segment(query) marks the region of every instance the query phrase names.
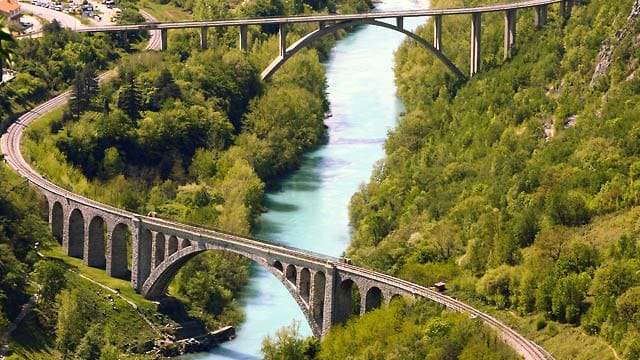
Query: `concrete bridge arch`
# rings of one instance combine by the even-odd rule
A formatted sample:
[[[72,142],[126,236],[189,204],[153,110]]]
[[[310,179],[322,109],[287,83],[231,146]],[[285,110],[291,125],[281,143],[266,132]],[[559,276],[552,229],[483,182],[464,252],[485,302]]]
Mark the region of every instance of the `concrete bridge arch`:
[[[412,32],[403,28],[402,22],[402,18],[398,18],[395,25],[374,19],[364,19],[357,19],[344,21],[325,26],[321,21],[318,29],[304,36],[285,49],[284,43],[286,38],[286,24],[280,24],[280,30],[279,34],[280,40],[280,55],[275,59],[262,72],[260,77],[264,80],[269,79],[286,61],[303,48],[315,40],[332,33],[338,30],[359,25],[367,24],[381,27],[399,32],[411,38],[430,51],[461,80],[467,79],[460,70],[438,49],[428,41],[424,39]]]

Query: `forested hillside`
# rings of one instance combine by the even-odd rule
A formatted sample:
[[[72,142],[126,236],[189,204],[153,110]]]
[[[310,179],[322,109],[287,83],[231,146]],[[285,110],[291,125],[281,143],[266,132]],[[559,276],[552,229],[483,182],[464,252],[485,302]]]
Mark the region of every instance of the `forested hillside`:
[[[574,8],[570,20],[559,17],[557,6],[550,6],[549,23],[539,30],[533,28],[533,11],[518,11],[517,44],[510,60],[502,61],[503,14],[483,15],[482,72],[465,83],[458,82],[434,56],[412,41],[406,41],[396,53],[396,82],[407,111],[385,144],[386,158],[375,167],[371,180],[351,200],[350,215],[356,231],[348,255],[357,263],[428,286],[437,281],[446,281],[451,295],[499,310],[498,315],[534,338],[559,358],[612,358],[616,356],[632,359],[640,358],[640,309],[639,192],[638,177],[640,169],[639,123],[640,3],[632,1],[589,0]],[[445,18],[443,50],[461,69],[468,69],[468,17]],[[479,5],[487,1],[432,0],[432,7]],[[433,38],[431,25],[418,31],[425,39]]]

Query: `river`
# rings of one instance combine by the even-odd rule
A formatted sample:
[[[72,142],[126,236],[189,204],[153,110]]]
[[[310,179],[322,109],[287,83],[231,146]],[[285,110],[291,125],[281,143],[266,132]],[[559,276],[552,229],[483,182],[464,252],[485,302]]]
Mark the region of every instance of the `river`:
[[[283,179],[278,189],[268,192],[266,199],[267,212],[263,214],[255,236],[327,255],[340,256],[349,244],[352,231],[348,222],[348,203],[360,184],[368,181],[374,164],[385,155],[382,146],[389,129],[393,128],[403,107],[396,96],[396,90],[393,80],[393,53],[404,38],[403,34],[376,26],[364,26],[339,41],[325,64],[331,115],[325,122],[329,129],[329,140],[327,144],[305,155],[300,169]],[[277,329],[298,322],[300,335],[311,336],[311,331],[300,309],[283,285],[264,269],[253,265],[249,283],[240,303],[246,315],[244,323],[239,327],[236,339],[214,349],[210,353],[188,356],[190,360],[218,359],[249,360],[261,359],[260,347],[263,337],[274,334]],[[388,0],[377,5],[377,11],[407,10],[427,7],[426,2],[406,0],[398,1]],[[407,18],[404,25],[407,30],[425,22],[424,18]]]

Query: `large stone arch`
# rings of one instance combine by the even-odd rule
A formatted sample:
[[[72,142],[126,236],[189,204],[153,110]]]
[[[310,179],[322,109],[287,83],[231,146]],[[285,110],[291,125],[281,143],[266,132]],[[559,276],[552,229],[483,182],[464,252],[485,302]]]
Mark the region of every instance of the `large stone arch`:
[[[80,258],[82,258],[84,254],[85,221],[81,211],[76,208],[71,213],[69,217],[69,221],[68,244],[68,248],[67,252],[69,256]]]
[[[128,262],[129,256],[128,247],[128,243],[131,239],[131,233],[127,225],[119,222],[114,228],[111,234],[108,245],[109,259],[107,266],[107,272],[110,276],[117,277],[126,277],[129,273],[129,266]]]
[[[261,74],[261,78],[265,80],[269,79],[287,60],[304,47],[314,41],[326,35],[331,34],[338,30],[363,24],[375,25],[399,32],[411,38],[429,50],[448,68],[461,80],[466,80],[465,75],[439,50],[434,47],[431,43],[410,31],[398,26],[373,19],[355,19],[341,22],[326,26],[316,30],[304,36],[286,49],[285,56],[279,56],[274,60],[269,65]]]
[[[106,225],[104,219],[99,216],[95,216],[90,220],[89,226],[87,246],[85,259],[85,263],[90,266],[95,267],[104,268],[106,265],[105,250],[106,236]]]
[[[346,323],[352,315],[360,315],[360,306],[361,298],[358,286],[352,279],[344,279],[336,289],[335,300],[336,302],[334,310],[334,322],[339,323]]]
[[[180,269],[187,261],[206,250],[204,249],[194,247],[190,247],[179,251],[171,255],[153,271],[143,284],[141,293],[147,298],[153,299],[164,296],[171,281]]]
[[[209,243],[184,248],[169,256],[145,278],[140,292],[147,298],[153,299],[164,296],[171,281],[186,262],[198,254],[208,250],[227,251],[246,257],[265,268],[282,283],[292,296],[302,311],[315,336],[321,336],[322,332],[324,300],[326,282],[324,273],[316,270],[314,280],[321,283],[309,284],[314,290],[313,303],[307,304],[296,287],[297,272],[295,265],[289,263],[284,270],[281,261],[275,260],[269,260],[241,251],[221,245]],[[286,275],[287,269],[296,273],[294,280],[288,279]],[[314,304],[317,299],[321,304]]]
[[[63,240],[64,226],[64,210],[60,202],[56,201],[55,200],[51,208],[51,230],[53,235],[61,245]]]

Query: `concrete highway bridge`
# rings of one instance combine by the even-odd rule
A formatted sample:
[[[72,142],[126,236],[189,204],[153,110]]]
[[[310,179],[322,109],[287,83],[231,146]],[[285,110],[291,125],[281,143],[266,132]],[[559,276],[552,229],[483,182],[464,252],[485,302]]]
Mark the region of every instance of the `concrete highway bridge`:
[[[207,48],[207,33],[209,27],[239,27],[239,49],[247,50],[247,41],[248,25],[277,25],[279,30],[279,55],[261,72],[261,79],[267,79],[298,51],[315,40],[340,29],[366,24],[378,26],[403,33],[429,50],[453,72],[461,80],[467,79],[462,71],[444,54],[442,40],[443,17],[454,15],[471,15],[470,58],[470,77],[480,71],[481,53],[481,18],[483,13],[500,12],[505,13],[504,50],[504,59],[508,58],[515,43],[516,35],[517,10],[526,9],[534,9],[534,22],[537,29],[547,22],[547,6],[559,3],[561,16],[568,18],[574,5],[580,4],[582,0],[527,0],[517,2],[465,8],[433,9],[386,12],[376,12],[353,14],[339,14],[281,17],[238,19],[177,22],[150,22],[132,25],[118,25],[89,27],[75,30],[79,32],[122,32],[138,30],[160,31],[160,50],[166,50],[168,42],[167,34],[169,29],[179,29],[200,28],[200,44],[202,48]],[[432,42],[404,28],[402,23],[406,17],[433,17],[434,37]],[[305,35],[287,47],[287,26],[298,23],[318,23],[317,29]],[[384,22],[385,19],[395,19],[395,24]]]
[[[503,339],[526,359],[553,359],[546,351],[491,316],[455,299],[425,287],[384,274],[351,265],[343,259],[326,256],[257,239],[179,223],[127,211],[97,202],[73,193],[50,182],[31,167],[20,152],[20,140],[26,127],[44,113],[66,102],[69,96],[67,92],[37,107],[19,118],[1,138],[0,145],[5,161],[30,183],[39,188],[47,199],[49,221],[53,235],[57,238],[68,255],[83,259],[88,266],[104,268],[109,276],[130,279],[133,288],[149,299],[163,296],[172,278],[185,263],[199,253],[210,250],[229,251],[251,259],[265,268],[279,280],[297,302],[316,337],[326,334],[333,324],[344,323],[350,316],[362,314],[389,303],[394,297],[427,298],[444,305],[451,310],[466,312],[497,329]],[[435,16],[436,36],[433,46],[421,38],[420,42],[445,59],[440,51],[441,43],[438,39],[442,27],[439,17],[452,14],[472,14],[472,27],[479,29],[480,14],[491,11],[505,11],[505,46],[515,38],[515,10],[534,6],[537,25],[542,25],[546,18],[546,6],[559,2],[565,14],[569,13],[574,0],[531,0],[517,3],[462,9],[445,9],[404,12],[283,18],[233,20],[185,23],[159,23],[110,27],[97,31],[159,30],[175,28],[222,26],[235,26],[246,27],[250,24],[279,24],[283,40],[287,23],[316,21],[321,24],[317,30],[286,49],[282,39],[280,56],[283,61],[317,33],[316,38],[327,29],[366,23],[382,26],[409,34],[413,39],[417,36],[402,29],[402,18],[414,16]],[[395,26],[377,20],[391,17],[398,19]],[[479,35],[472,31],[472,41],[479,41]],[[360,299],[353,299],[354,294],[359,294]],[[361,304],[355,309],[353,303]]]

